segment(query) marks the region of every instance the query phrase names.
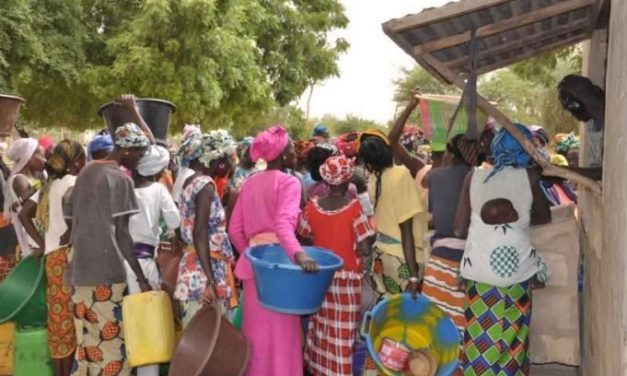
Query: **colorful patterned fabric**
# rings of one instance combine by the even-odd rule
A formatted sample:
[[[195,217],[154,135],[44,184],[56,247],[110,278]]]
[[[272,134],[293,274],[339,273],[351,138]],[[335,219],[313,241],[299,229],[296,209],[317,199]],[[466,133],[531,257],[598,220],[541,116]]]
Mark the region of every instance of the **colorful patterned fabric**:
[[[334,278],[320,310],[310,318],[306,339],[306,348],[304,356],[306,366],[312,376],[324,375],[353,376],[353,346],[355,342],[360,321],[361,295],[361,275],[353,272],[338,272]]]
[[[13,268],[17,263],[17,259],[16,255],[12,254],[10,255],[0,256],[0,282],[2,282],[8,275]]]
[[[562,155],[567,155],[568,151],[572,149],[579,148],[580,144],[580,140],[574,133],[570,133],[564,138],[560,141],[556,143],[555,148],[556,152]]]
[[[498,287],[469,280],[466,285],[465,333],[464,338],[464,376],[523,376],[529,374],[530,363],[528,355],[528,342],[532,303],[530,283],[526,282],[512,285],[508,287]]]
[[[48,328],[48,344],[50,349],[51,357],[55,359],[60,359],[68,356],[73,353],[76,348],[76,334],[74,323],[72,296],[72,287],[64,283],[64,274],[68,263],[69,247],[64,247],[45,255],[45,269],[47,281]]]
[[[180,147],[178,153],[179,160],[182,167],[189,167],[190,162],[200,157],[202,153],[202,135],[199,133],[192,133],[189,137],[188,136]]]
[[[309,151],[314,147],[313,143],[309,141],[300,141],[300,140],[294,142],[295,151],[297,156],[298,163],[301,165],[305,164],[306,162]]]
[[[213,130],[208,133],[203,135],[201,141],[201,152],[198,158],[200,163],[209,168],[211,162],[218,159],[223,158],[235,152],[236,145],[234,140],[226,130],[219,129],[217,130]]]
[[[372,281],[374,284],[373,288],[377,293],[381,295],[381,299],[390,297],[394,295],[399,294],[405,291],[409,282],[410,275],[410,271],[404,259],[392,255],[381,251],[375,247],[372,257],[368,261],[370,264],[368,269],[371,273],[372,277]]]
[[[150,142],[142,130],[134,123],[127,123],[115,131],[115,144],[121,148],[145,148],[150,146]]]
[[[465,321],[464,316],[465,291],[459,285],[458,279],[459,269],[459,260],[457,262],[433,255],[431,255],[428,260],[426,267],[423,284],[422,294],[428,298],[446,313],[453,321],[460,332],[460,338],[463,338]],[[460,254],[464,251],[457,250]]]
[[[320,166],[319,170],[320,174],[324,181],[330,185],[340,185],[349,182],[353,175],[355,168],[354,163],[345,156],[341,155],[339,156],[334,156],[330,157]]]
[[[126,288],[125,282],[111,285],[85,286],[75,286],[72,298],[74,305],[74,323],[76,328],[77,342],[77,349],[72,374],[74,376],[107,376],[130,375],[131,370],[127,362],[123,336],[122,307],[123,294]]]
[[[495,136],[491,146],[492,154],[494,162],[492,170],[485,180],[486,182],[493,176],[504,169],[505,167],[526,168],[531,166],[533,162],[532,157],[528,154],[520,143],[503,127]],[[528,140],[531,140],[531,133],[526,126],[516,123],[515,126]]]

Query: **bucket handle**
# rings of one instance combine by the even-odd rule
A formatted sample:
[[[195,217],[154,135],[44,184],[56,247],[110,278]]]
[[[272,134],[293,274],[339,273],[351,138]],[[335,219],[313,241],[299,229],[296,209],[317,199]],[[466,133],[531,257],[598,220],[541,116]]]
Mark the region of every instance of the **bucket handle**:
[[[360,330],[360,334],[362,338],[366,339],[370,337],[370,329],[372,318],[372,312],[368,311],[364,313],[364,317],[363,317],[361,326]]]

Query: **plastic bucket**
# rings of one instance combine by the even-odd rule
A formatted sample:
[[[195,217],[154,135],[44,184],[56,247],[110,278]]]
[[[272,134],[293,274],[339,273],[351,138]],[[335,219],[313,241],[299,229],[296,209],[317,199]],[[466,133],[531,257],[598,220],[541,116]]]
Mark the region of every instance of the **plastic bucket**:
[[[54,376],[51,357],[49,353],[46,328],[25,328],[23,329],[18,327],[15,332],[14,343],[14,376]]]
[[[10,95],[0,94],[0,137],[10,137],[13,129],[17,121],[17,116],[19,112],[20,106],[25,102],[23,98],[15,96]]]
[[[194,316],[184,332],[170,365],[169,376],[239,376],[245,373],[249,355],[249,348],[244,337],[227,320],[223,318],[217,305],[205,305]]]
[[[366,342],[369,354],[377,365],[383,375],[390,376],[401,376],[402,372],[394,372],[384,367],[378,355],[383,340],[387,338],[405,345],[413,350],[428,348],[434,355],[438,363],[438,368],[436,376],[451,376],[457,368],[458,363],[460,344],[459,332],[449,317],[439,308],[425,297],[420,294],[415,300],[408,294],[399,294],[380,302],[370,311],[365,314],[361,328],[361,335]]]
[[[171,102],[159,99],[149,98],[138,98],[136,101],[140,114],[152,132],[156,140],[164,142],[167,140],[171,116],[176,110],[176,106]],[[110,133],[113,135],[116,129],[129,122],[135,121],[130,111],[125,107],[114,102],[111,102],[104,105],[99,109],[98,113],[105,121]]]
[[[332,252],[316,247],[303,247],[307,255],[318,263],[320,270],[316,273],[306,273],[291,261],[280,245],[260,245],[248,249],[245,254],[252,264],[258,296],[261,305],[270,310],[285,314],[306,315],[313,314],[319,310],[323,302],[328,289],[336,271],[343,267],[343,260]]]
[[[3,282],[0,285],[0,323],[8,321],[13,321],[19,325],[24,326],[45,326],[47,322],[46,281],[44,274],[44,257],[38,258],[32,256],[28,256],[18,263]]]

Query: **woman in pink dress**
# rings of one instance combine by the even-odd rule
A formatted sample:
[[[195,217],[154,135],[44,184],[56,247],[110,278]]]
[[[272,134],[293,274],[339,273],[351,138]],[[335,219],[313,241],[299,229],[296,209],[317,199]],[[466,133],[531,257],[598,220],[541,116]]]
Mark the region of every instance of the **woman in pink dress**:
[[[243,311],[243,320],[242,331],[251,346],[251,354],[246,372],[246,376],[303,376],[302,333],[300,316],[277,313],[262,307],[258,299],[252,267],[242,253],[250,246],[262,244],[279,243],[292,260],[301,266],[306,272],[315,272],[319,266],[305,254],[295,235],[300,212],[301,192],[301,184],[297,178],[283,171],[294,166],[296,157],[293,145],[285,129],[279,126],[274,126],[260,133],[253,142],[250,149],[251,158],[255,161],[262,159],[267,161],[267,170],[251,175],[243,184],[233,211],[229,228],[229,234],[233,244],[241,254],[236,269],[236,276],[243,281],[245,301]]]

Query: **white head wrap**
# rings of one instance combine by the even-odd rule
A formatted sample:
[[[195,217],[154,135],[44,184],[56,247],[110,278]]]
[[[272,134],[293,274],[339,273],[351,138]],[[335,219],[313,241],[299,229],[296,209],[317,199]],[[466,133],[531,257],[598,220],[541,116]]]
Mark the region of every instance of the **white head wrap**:
[[[37,149],[39,145],[38,139],[30,138],[23,138],[17,140],[12,144],[7,152],[7,157],[13,161],[14,165],[11,171],[11,175],[14,175],[20,171],[26,166]]]
[[[148,151],[140,160],[137,169],[139,175],[146,177],[154,176],[163,170],[167,167],[170,161],[170,155],[169,151],[165,148],[161,146],[157,145],[151,145]]]

